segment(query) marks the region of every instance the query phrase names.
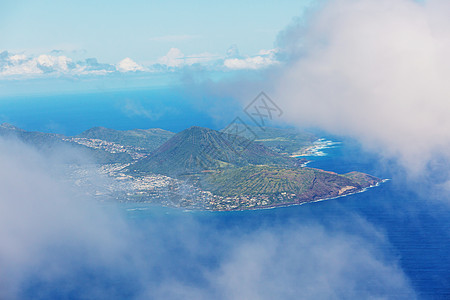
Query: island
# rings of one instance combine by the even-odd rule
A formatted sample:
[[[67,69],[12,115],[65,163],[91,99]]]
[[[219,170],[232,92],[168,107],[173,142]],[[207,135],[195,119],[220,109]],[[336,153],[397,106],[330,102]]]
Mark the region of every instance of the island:
[[[95,127],[75,136],[26,131],[8,124],[1,124],[0,129],[0,136],[14,136],[25,142],[33,145],[42,151],[49,151],[63,147],[73,147],[85,155],[91,158],[89,168],[95,166],[96,170],[108,179],[99,184],[85,175],[86,165],[78,163],[69,164],[68,171],[74,183],[98,198],[129,202],[143,202],[186,209],[220,211],[258,209],[301,204],[343,196],[362,191],[379,184],[382,180],[373,176],[356,171],[345,174],[339,174],[306,166],[307,161],[301,153],[314,153],[315,149],[321,149],[330,142],[308,133],[300,132],[294,129],[272,128],[265,128],[252,138],[248,133],[234,134],[224,130],[220,131],[194,126],[177,133],[173,133],[162,129],[139,129],[122,131],[100,127]]]

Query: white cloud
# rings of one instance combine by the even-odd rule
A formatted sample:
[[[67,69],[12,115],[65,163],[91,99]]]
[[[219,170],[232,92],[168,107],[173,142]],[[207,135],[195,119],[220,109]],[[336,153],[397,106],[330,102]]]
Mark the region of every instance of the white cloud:
[[[450,151],[450,55],[450,2],[442,0],[431,0],[424,2],[409,0],[392,1],[388,0],[340,0],[328,2],[312,17],[308,25],[295,24],[281,35],[282,45],[291,58],[287,64],[276,76],[273,97],[283,109],[288,120],[299,125],[318,126],[334,133],[353,136],[370,148],[389,157],[397,157],[412,174],[418,174],[425,170],[430,161],[441,154],[449,159]]]
[[[143,71],[145,70],[144,67],[138,64],[131,59],[127,57],[118,63],[117,68],[119,71],[124,72],[130,72]]]
[[[311,227],[305,226],[293,226],[278,232],[270,231],[255,234],[246,241],[240,243],[222,264],[217,275],[216,282],[224,294],[228,295],[227,299],[372,299],[385,299],[395,295],[402,299],[415,298],[414,292],[410,286],[408,280],[397,265],[382,260],[366,241],[358,237],[339,232],[332,233],[320,226]]]
[[[171,48],[165,56],[161,57],[158,61],[160,64],[165,65],[169,67],[178,67],[184,64],[184,55],[179,48]]]
[[[36,59],[29,59],[27,60],[19,61],[15,60],[10,63],[6,60],[6,65],[1,69],[0,75],[6,76],[23,75],[33,75],[40,74],[44,73],[43,70],[38,67],[38,64]]]
[[[265,68],[269,66],[275,65],[279,63],[276,58],[277,49],[272,49],[270,50],[261,50],[256,56],[252,56],[244,58],[226,58],[223,65],[229,69],[237,70],[244,69],[251,69],[253,70]]]
[[[205,270],[207,284],[202,284],[208,288],[200,288],[194,284],[186,285],[171,278],[159,285],[158,289],[149,290],[145,298],[184,299],[218,299],[222,300],[235,299],[387,299],[395,297],[399,299],[416,299],[416,295],[407,278],[395,261],[387,259],[373,247],[374,240],[369,241],[361,237],[327,229],[319,225],[305,226],[291,224],[282,228],[273,227],[269,229],[257,231],[247,235],[231,238],[227,235],[221,236],[219,242],[231,245],[224,257],[217,262],[218,267],[211,270]],[[370,227],[366,223],[356,223],[363,228]],[[208,245],[202,243],[202,248]]]
[[[261,69],[279,63],[276,57],[278,49],[265,50],[261,50],[257,55],[244,57],[240,56],[237,46],[231,46],[224,57],[206,52],[195,54],[187,55],[177,48],[171,48],[166,55],[158,59],[156,64],[145,66],[137,63],[128,56],[115,65],[100,63],[94,58],[90,58],[78,60],[73,59],[67,55],[63,55],[64,51],[53,50],[50,54],[28,55],[5,52],[0,53],[0,78],[6,78],[23,79],[33,77],[54,76],[65,75],[69,76],[90,75],[103,75],[116,72],[154,72],[158,71],[163,72],[168,70],[174,71],[180,68],[197,64],[213,69],[220,70],[224,68],[236,70],[243,69]]]
[[[38,272],[40,279],[47,282],[70,276],[75,270],[73,263],[77,264],[75,257],[83,252],[83,260],[88,266],[92,263],[105,266],[114,264],[125,253],[119,254],[123,241],[120,232],[125,233],[122,222],[118,219],[114,221],[83,195],[75,191],[63,178],[67,179],[59,164],[63,161],[83,161],[80,154],[68,148],[54,149],[51,155],[45,156],[30,147],[14,141],[0,138],[0,162],[4,168],[0,172],[0,299],[23,299],[24,285],[28,285],[29,276]],[[69,251],[71,255],[63,255],[64,251]],[[64,249],[61,253],[58,249]]]
[[[28,57],[22,54],[17,54],[13,55],[9,54],[3,61],[3,67],[0,73],[2,75],[34,75],[38,74],[47,73],[57,72],[64,73],[68,72],[72,63],[71,59],[65,56],[40,55],[37,57]]]
[[[13,55],[9,56],[9,60],[14,64],[16,64],[22,61],[25,61],[27,59],[26,55],[22,54],[15,54],[17,55]]]
[[[65,73],[69,72],[73,64],[71,59],[65,56],[55,56],[43,54],[36,57],[28,57],[22,54],[18,54],[14,55],[9,55],[3,62],[3,67],[0,72],[0,75],[8,76],[9,75],[34,75],[46,73]]]
[[[63,56],[40,55],[36,58],[38,66],[42,67],[43,68],[47,68],[52,72],[67,72],[69,69],[68,64],[72,63],[71,59],[65,56]]]
[[[54,74],[59,75],[63,74],[74,75],[87,75],[91,74],[100,75],[106,74],[116,70],[114,66],[107,64],[98,63],[96,59],[87,59],[84,61],[75,62],[70,58],[64,55],[57,55],[43,54],[36,56],[27,56],[23,54],[12,54],[4,51],[0,57],[0,77],[9,78],[26,78],[38,76],[42,76],[46,74]],[[127,66],[125,61],[124,63],[124,67],[132,68],[133,66],[129,61]],[[56,51],[52,51],[52,53],[57,53]],[[134,66],[134,68],[140,68],[138,67]]]

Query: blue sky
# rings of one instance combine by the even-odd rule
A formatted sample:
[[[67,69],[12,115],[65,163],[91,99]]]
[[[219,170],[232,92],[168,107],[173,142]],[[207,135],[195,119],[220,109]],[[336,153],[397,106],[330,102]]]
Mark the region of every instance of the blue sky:
[[[33,55],[48,53],[52,50],[62,50],[75,58],[96,57],[100,62],[115,64],[128,57],[140,64],[149,64],[155,62],[172,48],[177,48],[187,55],[206,53],[213,55],[224,55],[231,45],[237,45],[241,54],[250,55],[256,54],[262,49],[272,49],[278,32],[287,26],[294,16],[298,16],[310,0],[296,1],[292,0],[270,1],[217,1],[213,2],[204,0],[188,1],[108,1],[104,0],[94,1],[7,1],[0,3],[0,21],[1,51]]]

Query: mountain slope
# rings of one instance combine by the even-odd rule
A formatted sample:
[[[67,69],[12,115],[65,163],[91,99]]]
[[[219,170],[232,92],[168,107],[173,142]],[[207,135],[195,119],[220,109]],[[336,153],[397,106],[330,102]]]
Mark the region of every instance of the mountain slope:
[[[58,153],[63,153],[69,150],[75,150],[79,154],[96,163],[118,163],[116,162],[125,163],[133,161],[131,157],[128,153],[111,153],[101,150],[94,149],[64,140],[66,138],[64,135],[58,134],[26,131],[7,123],[0,124],[0,136],[12,138],[15,138],[27,144],[34,146],[48,155],[54,155]]]
[[[341,195],[352,190],[361,189],[377,183],[379,180],[372,176],[372,181],[352,180],[347,174],[341,175],[335,173],[312,168],[283,168],[276,166],[247,166],[247,167],[224,170],[212,174],[205,179],[204,187],[214,193],[224,196],[267,194],[292,193],[296,194],[298,199],[314,199],[322,197],[332,197]]]
[[[76,136],[78,138],[100,139],[106,141],[128,146],[143,148],[151,152],[175,135],[172,132],[157,128],[153,129],[138,129],[122,131],[101,127],[95,127],[87,130]]]
[[[311,146],[313,142],[318,139],[315,135],[309,132],[303,131],[293,128],[281,128],[263,127],[251,126],[240,124],[234,124],[233,129],[238,133],[235,133],[259,143],[279,153],[284,153],[291,154],[305,147]],[[222,131],[230,132],[226,129],[222,129]]]
[[[157,149],[148,157],[130,166],[130,170],[137,173],[153,172],[177,177],[175,176],[191,173],[196,173],[208,170],[213,170],[222,168],[251,165],[295,165],[296,160],[280,155],[264,146],[258,143],[254,143],[243,137],[236,136],[223,133],[210,129],[198,127],[192,127],[177,134]]]

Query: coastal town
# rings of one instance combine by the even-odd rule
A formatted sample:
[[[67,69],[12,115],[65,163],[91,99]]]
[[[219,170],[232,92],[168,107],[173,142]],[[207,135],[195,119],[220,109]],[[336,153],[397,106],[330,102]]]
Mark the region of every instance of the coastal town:
[[[135,160],[143,158],[147,156],[148,152],[144,148],[118,144],[118,143],[111,142],[99,139],[85,138],[80,138],[73,137],[69,138],[64,138],[63,141],[74,143],[98,150],[103,150],[110,153],[126,153],[130,155]]]
[[[142,176],[133,176],[126,173],[123,170],[131,164],[109,164],[97,166],[93,171],[92,169],[89,177],[89,170],[84,167],[76,166],[71,166],[71,172],[75,183],[79,186],[83,186],[85,191],[90,191],[91,195],[100,199],[113,199],[122,202],[131,202],[150,203],[187,209],[221,211],[238,210],[242,210],[272,206],[276,203],[294,202],[296,195],[292,193],[281,193],[278,195],[243,195],[227,197],[217,195],[199,188],[192,182],[177,179],[163,175],[158,174],[154,174]],[[98,180],[98,175],[102,176],[102,180]]]

